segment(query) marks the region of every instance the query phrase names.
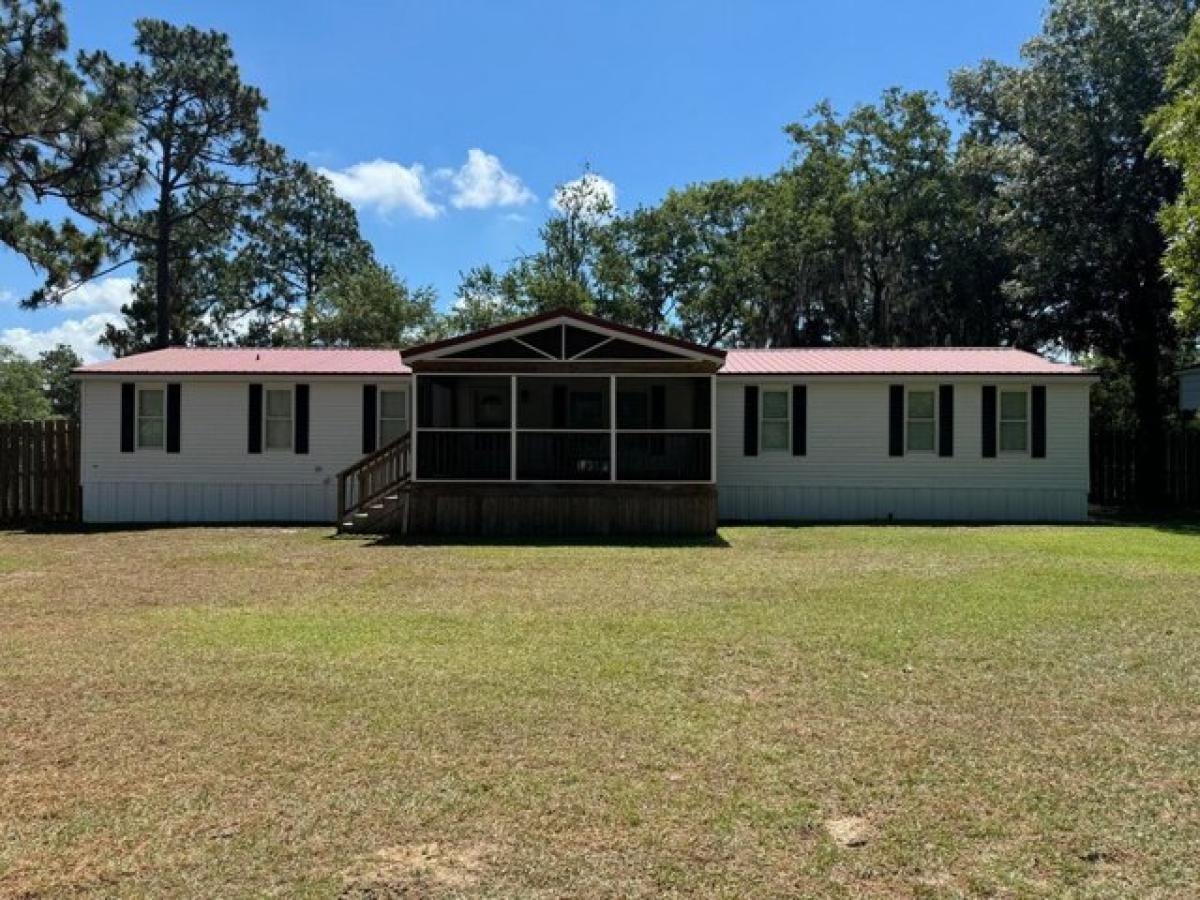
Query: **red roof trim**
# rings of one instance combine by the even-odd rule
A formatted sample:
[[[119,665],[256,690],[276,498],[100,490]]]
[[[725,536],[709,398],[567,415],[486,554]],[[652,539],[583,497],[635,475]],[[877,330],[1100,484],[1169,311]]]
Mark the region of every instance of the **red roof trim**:
[[[971,376],[1090,377],[1082,367],[1049,361],[1033,353],[1011,348],[935,348],[795,348],[730,350],[725,356],[719,376],[748,378],[778,376],[809,377]],[[110,376],[229,375],[257,377],[398,377],[412,373],[398,351],[389,349],[195,348],[169,348],[84,366],[74,371],[81,376]],[[527,326],[564,314],[552,313],[518,323]],[[504,334],[515,326],[511,324],[487,332]],[[572,312],[572,319],[592,321]],[[425,346],[445,347],[445,341]]]
[[[704,346],[681,339],[655,333],[614,322],[564,307],[531,316],[461,335],[408,348],[403,351],[405,357],[410,359],[456,346],[498,336],[560,318],[566,318],[586,324],[703,355],[719,360],[725,358],[725,351]]]
[[[243,375],[267,377],[274,376],[402,376],[412,371],[404,364],[398,350],[385,348],[369,349],[325,348],[189,348],[176,347],[141,353],[80,367],[73,371],[78,375]]]
[[[1087,370],[1078,366],[1050,361],[1034,353],[1014,348],[994,347],[925,347],[921,348],[790,348],[730,350],[720,374],[728,376],[749,377],[764,375],[841,376],[994,376],[1071,377],[1089,376]]]

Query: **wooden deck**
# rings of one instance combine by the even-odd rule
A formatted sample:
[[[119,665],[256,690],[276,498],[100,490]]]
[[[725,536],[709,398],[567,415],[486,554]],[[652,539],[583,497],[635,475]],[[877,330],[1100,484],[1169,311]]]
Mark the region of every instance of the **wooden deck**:
[[[416,535],[512,536],[562,537],[569,536],[693,536],[713,534],[717,526],[717,496],[715,484],[690,484],[461,484],[414,482],[410,486],[409,533]]]

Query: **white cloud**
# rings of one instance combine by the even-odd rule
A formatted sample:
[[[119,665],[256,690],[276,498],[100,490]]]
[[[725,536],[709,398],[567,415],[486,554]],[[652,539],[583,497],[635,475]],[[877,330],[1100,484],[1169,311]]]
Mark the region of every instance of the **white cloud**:
[[[98,346],[97,341],[108,324],[122,325],[124,321],[119,308],[132,299],[134,283],[131,277],[108,277],[85,283],[64,296],[60,305],[39,312],[25,314],[40,317],[52,315],[55,308],[69,311],[79,317],[69,317],[48,328],[10,327],[0,329],[0,344],[9,346],[29,359],[60,344],[70,345],[87,363],[107,358],[112,354],[106,349]],[[17,298],[13,292],[0,289],[0,303],[15,302]]]
[[[557,186],[549,202],[550,207],[561,214],[574,210],[585,216],[602,217],[611,214],[617,207],[617,190],[614,183],[595,173],[589,172],[578,178]]]
[[[456,171],[445,169],[439,170],[438,174],[448,179],[453,189],[449,202],[457,209],[485,209],[493,207],[514,206],[525,204],[536,199],[534,194],[526,187],[518,176],[506,170],[497,156],[489,154],[478,148],[469,148],[466,163]]]
[[[97,341],[108,324],[121,325],[124,319],[119,314],[111,312],[98,312],[81,319],[67,319],[48,329],[35,331],[24,327],[7,328],[0,332],[0,344],[9,346],[27,358],[34,358],[43,351],[49,350],[60,344],[69,344],[87,363],[106,358],[111,355],[107,350],[99,347]]]
[[[419,164],[407,166],[388,160],[376,159],[371,161],[358,163],[339,171],[332,170],[322,167],[318,171],[330,180],[339,195],[356,206],[373,208],[381,214],[401,210],[420,218],[436,218],[442,209],[430,199],[428,192],[428,180],[423,166]]]
[[[456,209],[483,209],[518,206],[534,201],[536,197],[517,175],[505,169],[499,158],[479,148],[469,148],[466,163],[458,168],[441,168],[430,172],[420,162],[407,165],[381,158],[355,164],[339,170],[322,167],[317,170],[329,179],[340,196],[357,207],[373,209],[382,215],[399,209],[419,218],[431,219],[443,214],[446,202]]]
[[[74,310],[92,310],[118,313],[122,306],[133,299],[133,279],[125,277],[111,277],[85,283],[63,296],[62,308]]]

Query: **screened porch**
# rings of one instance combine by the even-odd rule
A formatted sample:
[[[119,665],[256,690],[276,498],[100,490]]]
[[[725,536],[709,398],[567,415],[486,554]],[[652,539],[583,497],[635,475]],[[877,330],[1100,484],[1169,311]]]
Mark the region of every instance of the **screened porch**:
[[[713,396],[711,375],[573,375],[547,374],[417,374],[414,444],[417,481],[568,483],[710,483],[713,479]]]

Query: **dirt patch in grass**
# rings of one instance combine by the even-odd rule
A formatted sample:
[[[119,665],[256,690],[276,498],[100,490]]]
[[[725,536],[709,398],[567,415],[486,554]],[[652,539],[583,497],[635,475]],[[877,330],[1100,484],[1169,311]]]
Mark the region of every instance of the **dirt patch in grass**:
[[[848,848],[860,847],[866,845],[872,837],[874,830],[867,818],[852,816],[829,819],[824,824],[825,829],[831,838],[838,846]]]
[[[368,858],[360,861],[344,875],[345,884],[341,897],[358,899],[413,896],[439,889],[459,891],[476,886],[484,870],[496,851],[492,845],[448,846],[434,842],[382,848]]]

